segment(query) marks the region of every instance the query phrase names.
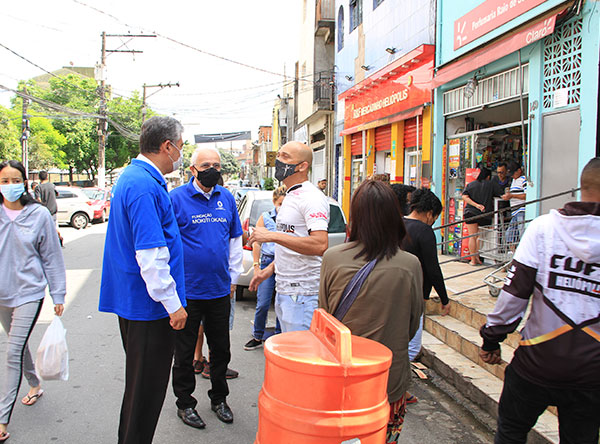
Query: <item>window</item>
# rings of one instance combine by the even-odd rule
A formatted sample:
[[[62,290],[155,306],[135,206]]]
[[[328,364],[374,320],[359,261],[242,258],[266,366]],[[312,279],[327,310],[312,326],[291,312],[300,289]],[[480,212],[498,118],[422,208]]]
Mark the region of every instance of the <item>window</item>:
[[[375,9],[385,0],[373,0],[373,9]]]
[[[330,218],[328,228],[328,233],[344,233],[346,230],[346,226],[342,212],[339,206],[330,204]]]
[[[339,51],[343,48],[344,44],[344,13],[343,6],[340,6],[338,16],[338,34],[337,38],[338,50]]]
[[[350,5],[350,32],[351,32],[362,23],[362,0],[350,0],[349,7]]]
[[[74,193],[69,191],[63,190],[58,190],[58,194],[59,193],[57,197],[58,199],[67,198],[75,198],[78,196]]]
[[[255,227],[258,220],[263,213],[267,211],[271,211],[274,207],[271,197],[266,199],[254,200],[251,210],[250,217],[250,226]]]

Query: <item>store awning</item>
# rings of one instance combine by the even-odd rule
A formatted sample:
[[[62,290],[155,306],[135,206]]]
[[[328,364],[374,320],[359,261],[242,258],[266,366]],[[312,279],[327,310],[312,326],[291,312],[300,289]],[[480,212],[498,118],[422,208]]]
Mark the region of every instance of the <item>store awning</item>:
[[[468,54],[462,58],[438,70],[432,82],[434,88],[438,87],[457,78],[476,70],[485,65],[497,60],[545,37],[553,33],[555,26],[557,17],[568,9],[564,5],[541,16],[540,18],[513,31],[506,36],[485,47]]]
[[[405,120],[422,114],[424,106],[419,106],[408,110],[404,111],[388,117],[371,122],[360,125],[350,128],[345,129],[339,133],[342,136],[348,135],[360,131],[366,130],[384,125],[396,122]]]

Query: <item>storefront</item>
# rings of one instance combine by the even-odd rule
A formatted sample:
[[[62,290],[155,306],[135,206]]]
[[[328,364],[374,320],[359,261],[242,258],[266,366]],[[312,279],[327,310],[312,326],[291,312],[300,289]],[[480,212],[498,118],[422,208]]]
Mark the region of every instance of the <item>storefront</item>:
[[[418,186],[430,184],[431,175],[431,84],[434,54],[434,45],[421,45],[351,88],[339,95],[340,102],[344,104],[344,128],[341,134],[343,138],[344,168],[343,209],[348,214],[351,194],[363,180],[374,175],[388,179],[392,183],[408,183]]]
[[[576,187],[581,169],[595,153],[595,145],[583,144],[584,134],[595,141],[598,100],[598,16],[588,2],[551,0],[487,1],[468,0],[455,7],[438,10],[438,37],[436,45],[436,70],[433,82],[435,110],[433,152],[437,162],[433,166],[434,191],[443,199],[444,207],[442,223],[462,218],[463,205],[461,196],[466,184],[476,176],[477,168],[482,166],[494,171],[500,162],[518,161],[528,179],[527,200],[532,200]],[[526,207],[528,219],[560,206],[572,196]],[[442,233],[446,239],[463,231],[461,226]],[[449,244],[450,253],[461,249],[460,245]],[[590,89],[587,97],[582,94],[584,87]],[[589,116],[581,112],[582,108],[589,109]]]

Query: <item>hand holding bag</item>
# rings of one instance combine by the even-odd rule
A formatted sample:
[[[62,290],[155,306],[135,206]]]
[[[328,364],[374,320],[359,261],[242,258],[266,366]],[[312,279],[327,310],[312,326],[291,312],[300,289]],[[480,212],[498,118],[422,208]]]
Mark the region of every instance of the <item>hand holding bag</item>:
[[[37,351],[35,364],[38,375],[45,380],[68,380],[69,375],[68,354],[68,350],[66,340],[66,331],[59,317],[55,316],[51,323],[45,332]]]

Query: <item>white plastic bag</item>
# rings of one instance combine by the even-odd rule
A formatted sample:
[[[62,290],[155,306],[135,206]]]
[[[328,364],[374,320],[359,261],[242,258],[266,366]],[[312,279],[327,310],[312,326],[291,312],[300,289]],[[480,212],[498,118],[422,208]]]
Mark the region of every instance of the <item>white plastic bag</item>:
[[[45,380],[68,380],[69,375],[68,360],[68,350],[66,340],[66,331],[59,317],[55,316],[53,320],[45,332],[37,351],[35,364],[38,375]]]

